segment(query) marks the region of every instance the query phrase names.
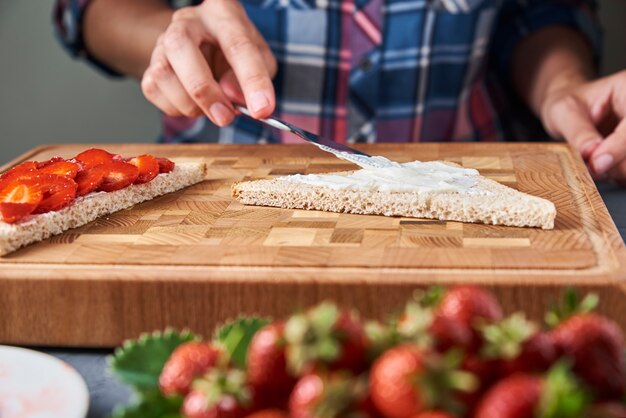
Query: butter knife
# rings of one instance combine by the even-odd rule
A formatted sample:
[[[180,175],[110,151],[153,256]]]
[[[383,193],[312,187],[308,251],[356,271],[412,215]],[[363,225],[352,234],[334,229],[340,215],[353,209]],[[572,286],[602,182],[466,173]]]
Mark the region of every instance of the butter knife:
[[[338,143],[329,139],[321,137],[291,124],[275,117],[271,116],[263,119],[253,119],[273,127],[281,130],[290,132],[325,151],[333,154],[339,158],[346,160],[365,168],[373,168],[400,167],[399,163],[391,161],[384,157],[378,156],[372,156],[343,144]],[[246,116],[251,117],[251,115],[247,108],[239,105],[235,105],[236,109]]]

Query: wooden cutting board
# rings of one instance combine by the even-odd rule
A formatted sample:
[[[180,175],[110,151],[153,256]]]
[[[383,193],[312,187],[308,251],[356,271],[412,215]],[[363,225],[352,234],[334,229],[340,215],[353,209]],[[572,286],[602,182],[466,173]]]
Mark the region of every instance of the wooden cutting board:
[[[367,315],[380,317],[401,305],[416,287],[437,283],[480,283],[495,289],[509,311],[523,308],[536,318],[556,302],[562,287],[572,285],[601,293],[602,311],[626,324],[626,249],[580,157],[564,144],[387,144],[361,146],[361,150],[400,161],[443,159],[478,169],[483,175],[517,189],[555,202],[558,213],[554,230],[490,226],[438,221],[245,206],[230,198],[230,186],[236,181],[299,173],[317,173],[349,170],[355,167],[309,145],[100,145],[108,150],[126,155],[150,153],[179,161],[204,160],[210,165],[206,182],[139,205],[0,258],[0,343],[78,346],[113,346],[142,332],[167,327],[187,327],[208,335],[215,324],[244,313],[279,316],[329,297],[361,310]],[[90,145],[38,147],[2,168],[27,160],[43,160],[55,155],[71,157]]]

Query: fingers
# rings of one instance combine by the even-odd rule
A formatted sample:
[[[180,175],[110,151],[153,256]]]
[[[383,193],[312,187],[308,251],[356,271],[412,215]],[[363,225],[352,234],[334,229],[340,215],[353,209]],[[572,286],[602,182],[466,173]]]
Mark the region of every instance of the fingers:
[[[225,126],[231,122],[234,116],[234,109],[225,96],[214,77],[205,57],[199,48],[202,40],[198,35],[204,30],[197,20],[186,19],[173,22],[164,37],[163,41],[166,57],[185,91],[200,109],[215,123],[220,126]]]
[[[233,10],[218,19],[204,14],[204,21],[210,32],[216,39],[222,52],[231,66],[244,95],[246,105],[254,117],[266,117],[273,112],[275,105],[275,99],[273,86],[271,80],[271,67],[275,65],[266,44],[262,40],[243,11]]]
[[[240,104],[245,104],[245,98],[242,90],[233,71],[229,70],[221,78],[219,83],[222,89],[226,95],[232,102]]]
[[[192,117],[202,115],[202,111],[187,93],[175,73],[166,57],[162,42],[159,42],[153,52],[150,67],[142,79],[142,88],[146,96],[158,107],[166,113],[171,115],[178,114]],[[177,110],[173,112],[167,108],[171,105]],[[159,94],[151,94],[153,89]]]
[[[585,160],[589,158],[602,141],[602,136],[597,130],[587,107],[584,103],[574,96],[565,96],[551,106],[548,116],[550,121],[551,129],[559,134],[579,151]]]
[[[624,161],[626,160],[626,119],[623,119],[618,125],[616,129],[594,150],[590,158],[593,167],[595,172],[600,175],[606,174],[613,168],[620,165]]]

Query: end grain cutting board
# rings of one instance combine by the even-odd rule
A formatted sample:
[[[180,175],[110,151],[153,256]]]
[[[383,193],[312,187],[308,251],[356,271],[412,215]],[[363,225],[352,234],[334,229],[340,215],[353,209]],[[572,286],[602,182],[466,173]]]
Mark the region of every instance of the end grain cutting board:
[[[554,231],[448,222],[245,206],[230,198],[230,186],[235,181],[298,173],[315,173],[350,170],[355,167],[307,145],[171,145],[100,145],[106,149],[126,155],[149,153],[178,160],[205,160],[210,167],[205,183],[139,205],[0,258],[0,343],[100,346],[112,346],[141,332],[172,326],[208,333],[215,324],[245,312],[279,316],[327,297],[360,309],[367,315],[382,316],[402,304],[416,287],[437,283],[480,283],[494,288],[509,311],[524,307],[534,318],[555,302],[563,286],[574,285],[601,293],[602,311],[626,324],[626,249],[581,159],[564,144],[395,144],[362,146],[363,151],[401,161],[443,159],[478,169],[482,174],[506,185],[554,201],[558,211]],[[2,168],[26,160],[44,160],[54,155],[73,156],[89,145],[39,147]]]

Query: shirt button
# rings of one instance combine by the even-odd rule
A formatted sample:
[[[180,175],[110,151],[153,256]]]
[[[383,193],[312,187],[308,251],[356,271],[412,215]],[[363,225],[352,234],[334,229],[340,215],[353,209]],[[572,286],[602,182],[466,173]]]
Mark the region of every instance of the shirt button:
[[[361,71],[366,72],[367,72],[372,69],[373,65],[372,61],[367,57],[365,57],[359,62],[358,66]]]

